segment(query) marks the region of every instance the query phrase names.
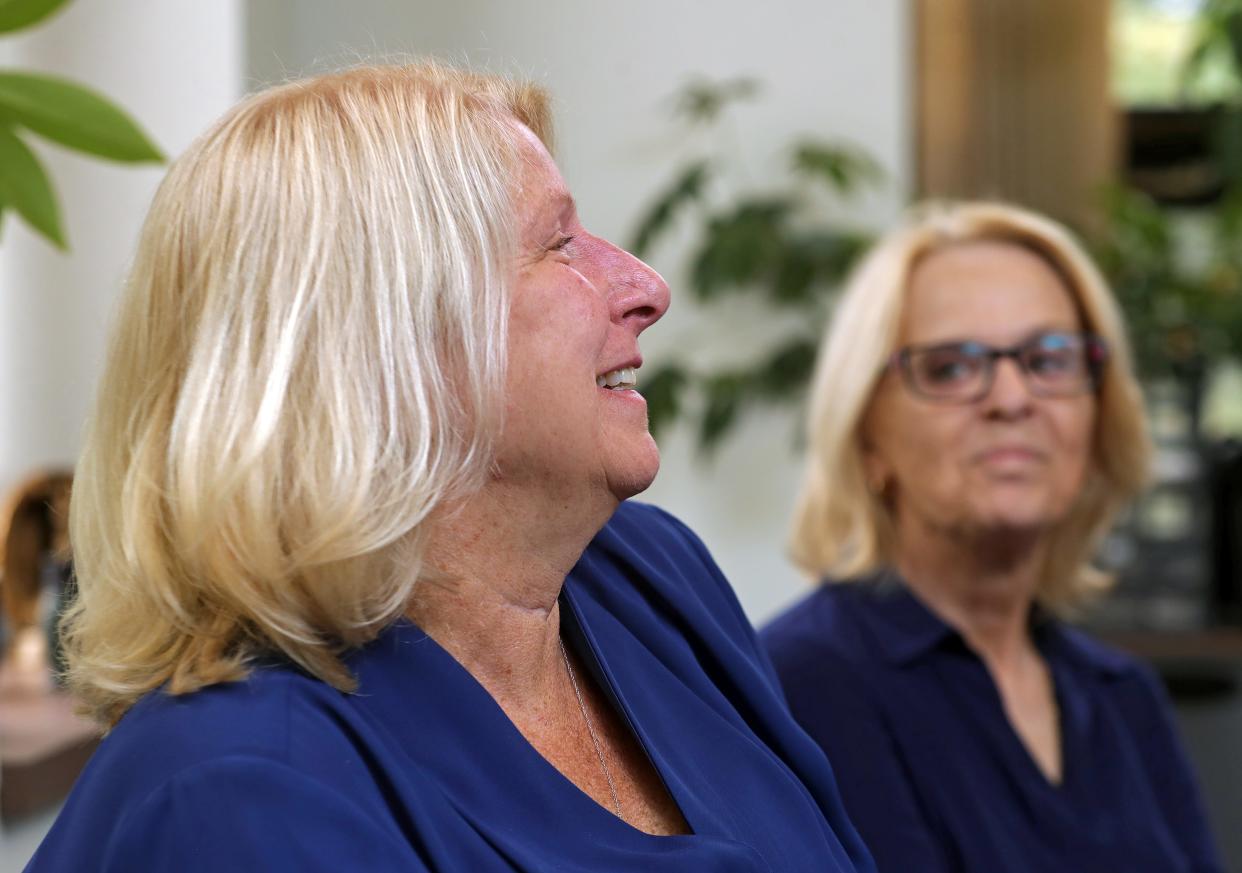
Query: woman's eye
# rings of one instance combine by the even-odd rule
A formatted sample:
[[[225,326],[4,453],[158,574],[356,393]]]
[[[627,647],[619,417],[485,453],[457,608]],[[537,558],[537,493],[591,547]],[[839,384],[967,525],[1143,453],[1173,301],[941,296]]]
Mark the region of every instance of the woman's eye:
[[[1037,345],[1028,349],[1025,358],[1026,369],[1032,373],[1050,376],[1076,372],[1084,368],[1085,360],[1083,347],[1060,335],[1050,335],[1041,339]]]
[[[568,234],[560,236],[549,248],[550,251],[560,251],[564,249],[575,239],[575,235]]]
[[[1077,356],[1074,351],[1067,349],[1060,349],[1056,350],[1037,350],[1030,355],[1027,362],[1027,369],[1034,373],[1051,375],[1075,371],[1078,367]]]
[[[948,383],[971,377],[977,368],[977,363],[973,357],[960,352],[937,352],[926,355],[922,363],[922,373],[924,378],[930,382],[941,384]]]

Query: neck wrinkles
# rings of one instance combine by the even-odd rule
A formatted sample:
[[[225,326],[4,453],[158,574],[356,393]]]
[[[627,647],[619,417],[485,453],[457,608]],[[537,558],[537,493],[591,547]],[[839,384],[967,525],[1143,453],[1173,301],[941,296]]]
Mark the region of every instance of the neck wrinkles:
[[[559,597],[566,577],[590,541],[606,521],[615,505],[604,512],[567,512],[561,507],[531,506],[529,500],[514,500],[512,490],[491,486],[464,503],[438,513],[433,523],[426,564],[431,571],[416,585],[406,614],[456,659],[499,700],[523,697],[553,681],[561,670]]]

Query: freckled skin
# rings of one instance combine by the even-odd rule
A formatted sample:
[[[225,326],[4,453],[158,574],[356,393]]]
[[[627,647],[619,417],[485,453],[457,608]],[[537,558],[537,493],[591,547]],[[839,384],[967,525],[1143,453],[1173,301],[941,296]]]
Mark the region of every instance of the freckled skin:
[[[916,526],[966,540],[988,533],[1031,533],[1044,530],[1065,516],[1079,493],[1088,467],[1096,410],[1093,394],[1048,398],[1031,395],[1014,361],[1000,361],[990,393],[978,402],[957,405],[938,403],[915,396],[901,382],[900,374],[891,371],[883,377],[863,426],[870,481],[887,483],[887,496],[894,503],[899,530]],[[913,271],[897,347],[974,339],[997,347],[1009,347],[1045,330],[1078,331],[1082,324],[1069,290],[1052,267],[1037,255],[1015,244],[989,241],[957,244],[928,255]]]
[[[609,514],[616,503],[647,488],[658,470],[659,453],[648,431],[646,403],[635,391],[610,391],[597,387],[596,376],[639,361],[638,335],[665,313],[670,293],[661,276],[631,255],[583,228],[562,177],[541,143],[526,128],[519,128],[524,160],[518,195],[520,251],[511,304],[506,425],[499,448],[497,467],[501,477],[547,489],[560,489],[565,506],[600,504]]]

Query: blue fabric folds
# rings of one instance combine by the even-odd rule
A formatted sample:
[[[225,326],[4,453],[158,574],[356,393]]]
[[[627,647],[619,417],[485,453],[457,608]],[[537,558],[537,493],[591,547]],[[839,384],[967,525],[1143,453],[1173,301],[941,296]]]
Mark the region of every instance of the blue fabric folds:
[[[1151,670],[1053,619],[1033,618],[1034,639],[1052,672],[1061,718],[1063,780],[1055,785],[1045,777],[1010,724],[987,668],[958,634],[917,599],[893,573],[880,578],[821,587],[766,627],[761,635],[782,680],[795,716],[829,754],[848,812],[883,873],[1104,873],[1225,873],[1210,836],[1195,779],[1175,733],[1164,691]]]
[[[767,660],[729,588],[699,541],[680,523],[653,507],[625,503],[591,545],[565,584],[562,603],[566,635],[628,722],[693,830],[692,836],[653,837],[631,828],[570,783],[530,746],[483,688],[441,647],[408,621],[399,622],[348,660],[360,683],[357,693],[344,695],[289,666],[260,667],[248,680],[177,697],[154,692],[133,708],[100,747],[28,871],[60,871],[459,871],[600,871],[738,873],[745,871],[873,871],[872,862],[842,810],[824,753],[793,722]]]

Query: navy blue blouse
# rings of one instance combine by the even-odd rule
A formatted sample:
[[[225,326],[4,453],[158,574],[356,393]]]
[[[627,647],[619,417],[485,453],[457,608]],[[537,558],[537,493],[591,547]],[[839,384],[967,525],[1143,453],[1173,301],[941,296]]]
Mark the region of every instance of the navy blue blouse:
[[[176,697],[157,692],[141,700],[105,739],[28,869],[32,873],[102,871],[471,871],[698,871],[792,873],[796,871],[875,871],[872,862],[842,810],[830,768],[821,750],[792,721],[773,673],[729,588],[699,541],[677,521],[653,508],[627,503],[597,537],[567,581],[562,600],[565,633],[634,731],[694,833],[656,838],[630,827],[568,781],[530,746],[486,691],[446,651],[409,622],[401,621],[347,660],[359,681],[357,693],[343,694],[289,666],[262,666],[246,680]]]
[[[1063,769],[1061,785],[1049,782],[1011,726],[988,670],[959,634],[933,614],[892,573],[877,580],[824,585],[775,620],[761,632],[796,717],[829,754],[847,810],[883,873],[1222,873],[1194,777],[1177,739],[1162,686],[1149,669],[1054,620],[1033,622],[1035,639],[1052,672],[1061,719]]]

